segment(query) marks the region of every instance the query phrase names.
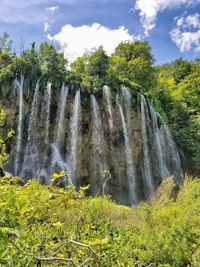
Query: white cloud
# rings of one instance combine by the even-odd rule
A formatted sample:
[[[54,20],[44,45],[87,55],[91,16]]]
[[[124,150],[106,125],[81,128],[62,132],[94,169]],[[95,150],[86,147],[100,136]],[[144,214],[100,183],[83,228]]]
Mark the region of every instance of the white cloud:
[[[130,35],[127,29],[122,26],[117,29],[112,30],[101,25],[97,23],[95,23],[90,26],[88,25],[83,25],[78,27],[74,27],[70,24],[63,26],[60,32],[54,36],[48,35],[48,39],[54,41],[52,40],[59,42],[65,54],[65,57],[72,61],[76,58],[82,55],[88,50],[91,50],[98,47],[102,44],[107,54],[113,53],[115,48],[120,42],[125,41],[134,41],[136,38]]]
[[[175,43],[182,53],[183,52],[189,51],[191,50],[200,51],[200,15],[197,13],[195,14],[183,17],[176,18],[176,26],[170,33],[172,41]]]
[[[47,7],[47,11],[48,10],[52,13],[53,13],[60,8],[58,7],[60,6],[50,6],[52,7]]]
[[[151,31],[156,25],[156,20],[158,13],[159,13],[167,9],[170,9],[179,7],[183,5],[188,5],[200,3],[200,0],[136,0],[135,9],[139,11],[140,20],[144,29],[145,35],[148,36],[150,30]]]

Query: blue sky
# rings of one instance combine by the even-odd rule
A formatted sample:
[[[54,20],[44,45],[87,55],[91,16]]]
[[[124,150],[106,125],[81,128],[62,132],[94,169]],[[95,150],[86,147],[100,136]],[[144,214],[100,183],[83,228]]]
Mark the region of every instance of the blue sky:
[[[179,57],[190,59],[200,56],[200,0],[95,0],[19,0],[15,1],[11,0],[1,0],[0,19],[0,33],[7,31],[14,42],[14,50],[19,53],[22,46],[22,39],[25,47],[29,47],[34,40],[37,43],[47,40],[54,43],[64,51],[66,56],[72,60],[83,53],[86,49],[90,50],[102,44],[107,52],[112,53],[115,47],[119,42],[127,40],[148,40],[152,48],[153,53],[158,64],[168,62]]]

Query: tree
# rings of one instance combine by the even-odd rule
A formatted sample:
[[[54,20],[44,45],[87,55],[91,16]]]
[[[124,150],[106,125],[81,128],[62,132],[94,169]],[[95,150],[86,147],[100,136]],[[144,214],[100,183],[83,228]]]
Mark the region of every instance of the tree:
[[[171,63],[156,67],[158,80],[156,88],[151,90],[150,94],[153,98],[158,100],[161,104],[162,110],[157,112],[164,112],[177,144],[182,151],[185,157],[185,164],[186,169],[192,172],[199,171],[200,151],[199,145],[200,141],[200,114],[199,110],[200,102],[199,98],[200,90],[200,66],[197,59],[193,62],[189,62],[185,60],[180,59]]]
[[[107,84],[108,78],[108,74],[109,58],[105,52],[102,46],[100,46],[97,50],[90,54],[86,53],[81,57],[78,57],[71,65],[71,75],[72,73],[71,79],[77,81],[77,83],[81,85],[80,86],[88,89],[95,88],[98,90],[102,88],[103,85]]]
[[[64,54],[62,53],[57,52],[54,46],[49,44],[46,42],[40,44],[40,46],[37,53],[38,53],[38,57],[41,74],[46,82],[50,81],[55,83],[57,80],[60,84],[61,83],[65,80],[65,77],[67,73],[66,68],[67,64],[67,60],[64,58]]]
[[[170,64],[170,68],[171,66],[173,76],[177,84],[183,80],[186,76],[190,74],[192,70],[192,64],[186,60],[184,60],[181,58],[179,59],[178,59],[174,61]]]
[[[11,51],[12,45],[12,41],[8,38],[10,38],[9,34],[6,32],[4,32],[2,36],[0,38],[0,53],[8,53]]]
[[[147,42],[142,42],[136,41],[138,42],[123,42],[118,45],[115,50],[111,57],[110,62],[110,71],[114,72],[117,76],[123,79],[129,79],[130,83],[134,83],[139,84],[142,88],[144,92],[148,90],[155,85],[155,74],[153,66],[154,60],[151,52],[151,48]]]
[[[88,70],[89,74],[90,75],[94,77],[101,78],[105,78],[105,76],[107,76],[108,69],[109,59],[102,46],[100,46],[91,56],[89,60]]]

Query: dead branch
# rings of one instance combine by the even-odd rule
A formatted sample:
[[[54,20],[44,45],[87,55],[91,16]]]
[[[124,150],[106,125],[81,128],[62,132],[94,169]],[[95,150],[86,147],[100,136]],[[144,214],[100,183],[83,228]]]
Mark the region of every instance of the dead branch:
[[[104,198],[103,197],[105,193],[105,188],[108,181],[112,178],[111,175],[110,171],[108,171],[110,170],[106,171],[107,176],[108,175],[107,179],[105,179],[105,180],[102,187],[102,193],[101,202],[99,210],[95,219],[95,223],[97,221],[100,215],[102,209],[103,203]]]
[[[87,262],[92,261],[96,259],[98,259],[98,257],[96,253],[92,248],[90,245],[84,244],[81,243],[71,239],[67,242],[64,242],[58,246],[57,245],[57,249],[59,249],[65,245],[72,244],[73,244],[87,248],[93,253],[94,257],[95,258],[89,258],[85,259],[85,261],[81,263],[78,263],[71,258],[50,257],[45,257],[37,256],[22,249],[13,242],[12,239],[9,238],[9,242],[19,251],[23,254],[26,255],[33,257],[37,262],[37,266],[40,266],[41,262],[59,261],[65,262],[67,263],[71,262],[70,263],[77,267],[84,266]]]

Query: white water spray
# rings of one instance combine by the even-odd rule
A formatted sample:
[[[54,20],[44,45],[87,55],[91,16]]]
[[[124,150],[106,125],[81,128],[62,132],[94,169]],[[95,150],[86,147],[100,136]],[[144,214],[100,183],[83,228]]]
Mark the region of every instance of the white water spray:
[[[133,156],[131,148],[131,144],[129,140],[128,132],[127,128],[123,111],[123,110],[120,104],[119,106],[119,110],[121,118],[122,125],[124,138],[125,144],[125,153],[127,170],[127,175],[129,183],[130,193],[131,191],[130,198],[130,202],[135,204],[137,203],[136,186],[136,182],[135,184],[136,178],[135,169],[133,160]]]
[[[70,130],[71,136],[70,141],[70,167],[71,165],[70,172],[71,180],[75,183],[76,174],[77,164],[77,158],[78,140],[79,121],[80,119],[80,91],[79,89],[76,93],[73,105],[71,122],[70,123]]]
[[[155,191],[153,181],[153,179],[151,171],[150,158],[148,146],[147,133],[146,121],[146,117],[145,113],[147,109],[147,104],[144,96],[141,96],[141,131],[142,137],[143,155],[142,174],[146,184],[150,197]]]
[[[18,174],[19,166],[19,161],[21,149],[22,143],[22,129],[23,111],[23,88],[24,76],[21,76],[21,80],[20,84],[16,79],[15,81],[15,85],[17,88],[18,95],[19,99],[19,113],[18,118],[17,135],[16,152],[14,167],[14,172],[16,176]]]
[[[51,96],[51,83],[48,83],[45,96],[46,112],[46,123],[45,136],[45,140],[46,146],[49,142],[49,133],[50,117],[50,112]]]

